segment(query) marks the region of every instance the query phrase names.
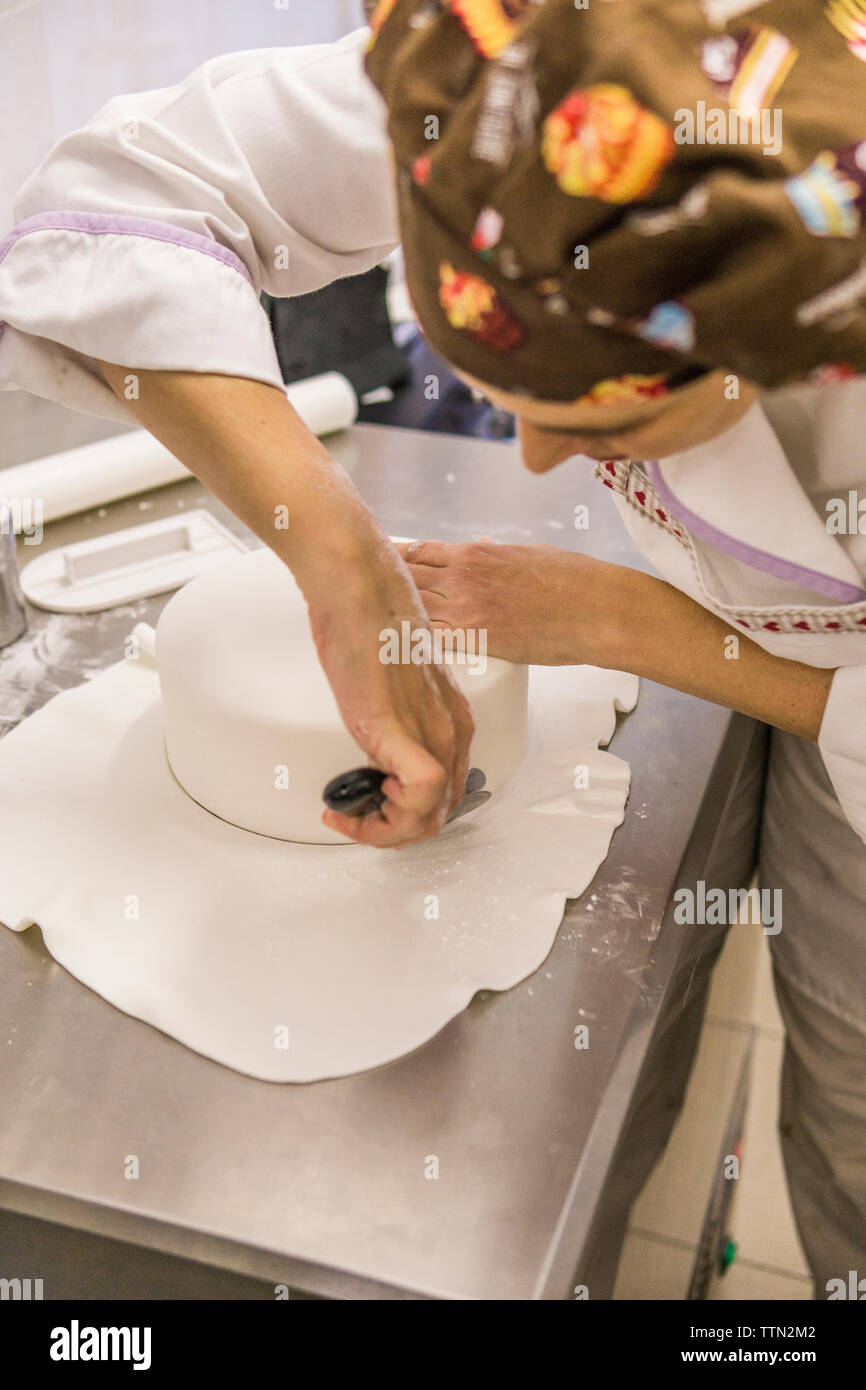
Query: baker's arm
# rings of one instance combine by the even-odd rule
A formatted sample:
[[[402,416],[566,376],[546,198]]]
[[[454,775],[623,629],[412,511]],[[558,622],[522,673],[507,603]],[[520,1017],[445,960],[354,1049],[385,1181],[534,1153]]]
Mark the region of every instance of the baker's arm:
[[[607,658],[599,664],[628,670],[653,681],[746,714],[805,739],[817,741],[834,672],[770,654],[676,588],[655,577],[623,567],[613,567],[620,572],[614,577],[618,591],[617,619],[599,634],[599,643]]]
[[[418,542],[400,546],[433,623],[486,630],[489,654],[532,664],[587,664],[625,670],[750,715],[806,738],[817,740],[833,672],[771,655],[668,583],[642,572],[550,546],[517,546],[483,542],[462,546],[437,542]]]
[[[289,565],[305,595],[319,656],[347,727],[372,762],[393,774],[382,784],[388,799],[380,812],[361,821],[327,811],[326,824],[358,841],[380,847],[398,847],[436,833],[463,795],[473,723],[466,703],[446,669],[381,663],[379,632],[408,620],[414,628],[427,626],[426,616],[406,568],[347,477],[315,435],[311,435],[280,389],[246,379],[188,373],[142,371],[103,362],[99,365],[108,385],[122,397],[131,374],[138,385],[132,413]],[[288,529],[278,523],[288,515]]]
[[[819,744],[825,765],[852,827],[866,841],[866,664],[828,670],[772,655],[670,584],[641,572],[549,546],[417,542],[401,547],[433,625],[486,631],[488,652],[514,661],[541,664],[589,664],[628,671],[751,716]]]
[[[663,684],[749,715],[765,723],[817,743],[828,775],[851,827],[866,844],[866,664],[824,669],[771,654],[674,587],[648,575],[626,569],[620,577],[621,620],[602,639],[603,648],[609,645],[608,658],[599,664],[628,670]]]
[[[609,626],[599,614],[598,656],[581,658],[616,668],[622,668],[682,691],[744,713],[803,738],[816,741],[832,786],[853,831],[866,843],[866,663],[825,669],[773,655],[669,584],[639,572],[610,565],[619,573],[612,577],[618,615]]]

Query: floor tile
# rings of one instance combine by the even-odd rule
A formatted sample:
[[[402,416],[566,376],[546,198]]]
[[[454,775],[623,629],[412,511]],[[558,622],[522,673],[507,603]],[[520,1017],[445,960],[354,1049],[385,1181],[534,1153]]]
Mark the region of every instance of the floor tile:
[[[724,947],[714,970],[707,1007],[708,1018],[731,1022],[751,1023],[753,1019],[757,972],[763,948],[761,926],[746,923],[733,925],[728,932]]]
[[[612,1296],[614,1300],[666,1301],[683,1301],[687,1292],[695,1255],[693,1250],[635,1232],[629,1232],[624,1246],[616,1284]]]
[[[723,1146],[727,1121],[749,1041],[748,1029],[707,1020],[704,1027],[684,1106],[665,1152],[636,1201],[631,1216],[631,1226],[656,1235],[695,1246],[699,1243],[707,1206]]]
[[[780,1039],[758,1036],[755,1041],[750,1095],[746,1118],[741,1171],[728,1224],[742,1259],[805,1275],[808,1271],[795,1228],[786,1186],[777,1130],[779,1080],[783,1045]]]
[[[775,1036],[781,1038],[785,1032],[776,1000],[772,978],[771,955],[769,945],[765,942],[760,953],[756,974],[753,1013],[753,1020],[764,1036]]]
[[[734,1301],[738,1300],[757,1301],[812,1300],[812,1284],[810,1279],[746,1263],[738,1259],[724,1274],[713,1281],[707,1301]]]

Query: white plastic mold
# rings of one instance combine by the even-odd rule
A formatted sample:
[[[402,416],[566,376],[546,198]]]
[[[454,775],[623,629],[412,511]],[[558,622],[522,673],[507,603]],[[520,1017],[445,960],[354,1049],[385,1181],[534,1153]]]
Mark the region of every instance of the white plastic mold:
[[[103,610],[180,587],[230,556],[249,548],[203,507],[183,514],[57,548],[37,556],[22,569],[21,580],[24,595],[33,605],[53,611],[81,613]]]

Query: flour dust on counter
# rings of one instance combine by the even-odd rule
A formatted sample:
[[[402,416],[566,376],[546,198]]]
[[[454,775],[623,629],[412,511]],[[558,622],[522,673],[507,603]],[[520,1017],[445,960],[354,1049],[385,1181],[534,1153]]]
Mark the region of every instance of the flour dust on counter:
[[[86,619],[71,619],[66,613],[30,613],[30,625],[23,635],[14,643],[0,651],[0,683],[3,693],[0,709],[0,738],[30,713],[36,702],[42,703],[47,687],[49,698],[85,680],[91,680],[104,669],[103,638],[113,632],[126,633],[144,617],[147,605],[145,599],[105,613],[88,614]]]

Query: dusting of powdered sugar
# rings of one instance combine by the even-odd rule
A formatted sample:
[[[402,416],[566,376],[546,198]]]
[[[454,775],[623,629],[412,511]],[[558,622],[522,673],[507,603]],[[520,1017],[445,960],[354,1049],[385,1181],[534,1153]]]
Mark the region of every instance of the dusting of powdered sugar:
[[[29,629],[16,641],[0,651],[0,737],[55,695],[93,677],[124,655],[124,640],[138,622],[145,620],[151,600],[142,600],[98,613],[73,615],[29,609]]]

